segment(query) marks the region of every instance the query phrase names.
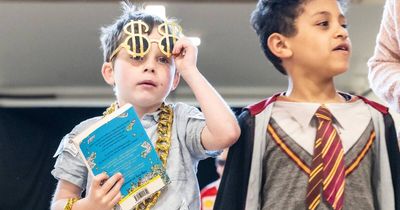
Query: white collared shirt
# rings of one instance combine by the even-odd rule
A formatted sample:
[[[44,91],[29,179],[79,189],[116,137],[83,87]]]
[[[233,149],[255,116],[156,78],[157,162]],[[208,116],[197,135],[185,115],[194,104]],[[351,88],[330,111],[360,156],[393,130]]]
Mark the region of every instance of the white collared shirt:
[[[296,102],[282,101],[275,101],[272,112],[272,117],[283,130],[299,145],[312,156],[313,153],[316,134],[316,126],[317,122],[314,114],[321,105],[318,103]],[[333,122],[334,126],[337,130],[342,142],[345,153],[356,143],[368,125],[371,119],[371,115],[366,104],[361,100],[357,100],[353,102],[343,103],[332,103],[324,104],[333,115]]]

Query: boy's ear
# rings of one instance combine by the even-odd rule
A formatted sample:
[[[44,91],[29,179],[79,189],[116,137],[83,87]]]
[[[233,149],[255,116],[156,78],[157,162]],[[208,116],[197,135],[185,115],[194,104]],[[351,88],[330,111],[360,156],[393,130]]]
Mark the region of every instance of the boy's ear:
[[[114,74],[112,62],[104,62],[102,66],[102,71],[101,69],[102,75],[107,84],[114,86],[115,84]]]
[[[269,46],[267,46],[274,55],[280,58],[287,58],[291,56],[292,56],[292,52],[288,44],[287,39],[286,37],[281,34],[277,33],[273,33],[268,37],[267,44]]]
[[[176,89],[179,83],[180,79],[180,73],[176,70],[173,81],[172,87],[171,91],[172,89],[172,91]]]

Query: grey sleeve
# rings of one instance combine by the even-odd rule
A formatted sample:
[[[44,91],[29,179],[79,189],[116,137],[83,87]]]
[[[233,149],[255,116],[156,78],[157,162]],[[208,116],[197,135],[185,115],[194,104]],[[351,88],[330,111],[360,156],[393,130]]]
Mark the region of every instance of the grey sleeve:
[[[55,162],[54,168],[50,173],[58,180],[62,179],[69,182],[81,188],[81,189],[85,189],[87,183],[88,171],[81,157],[78,152],[78,150],[72,142],[73,138],[92,124],[97,121],[98,118],[92,118],[85,121],[76,126],[73,130],[62,139],[60,144],[56,152],[53,157],[57,157],[56,164]]]
[[[214,157],[220,154],[222,152],[219,150],[214,151],[206,150],[201,143],[201,134],[203,130],[206,125],[205,119],[203,113],[199,111],[196,107],[191,106],[181,103],[177,103],[175,106],[175,118],[177,126],[177,130],[179,138],[183,138],[186,146],[190,153],[194,158],[199,160],[204,159],[208,157]]]

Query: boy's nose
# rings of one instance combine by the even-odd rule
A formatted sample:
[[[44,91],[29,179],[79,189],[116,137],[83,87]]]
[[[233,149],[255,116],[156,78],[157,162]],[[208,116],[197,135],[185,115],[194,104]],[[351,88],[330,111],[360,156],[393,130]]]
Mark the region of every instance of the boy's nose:
[[[348,33],[342,33],[338,35],[339,38],[343,38],[344,39],[348,38]]]
[[[344,39],[348,38],[348,33],[347,29],[346,29],[342,27],[341,26],[337,33],[337,37],[340,38]]]
[[[155,72],[155,68],[156,64],[152,59],[146,59],[144,67],[144,72],[148,72],[153,73]]]
[[[155,72],[154,68],[150,68],[146,67],[144,70],[144,72],[149,72],[154,73]]]

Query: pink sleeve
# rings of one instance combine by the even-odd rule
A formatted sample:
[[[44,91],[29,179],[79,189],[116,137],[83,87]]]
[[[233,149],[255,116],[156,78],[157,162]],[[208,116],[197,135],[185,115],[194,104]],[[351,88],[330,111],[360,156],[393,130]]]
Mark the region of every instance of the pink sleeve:
[[[377,38],[374,54],[368,62],[369,70],[369,80],[372,88],[377,95],[389,103],[391,107],[395,108],[400,113],[400,48],[399,44],[400,38],[400,4],[395,0],[386,0],[385,6],[379,32]]]

